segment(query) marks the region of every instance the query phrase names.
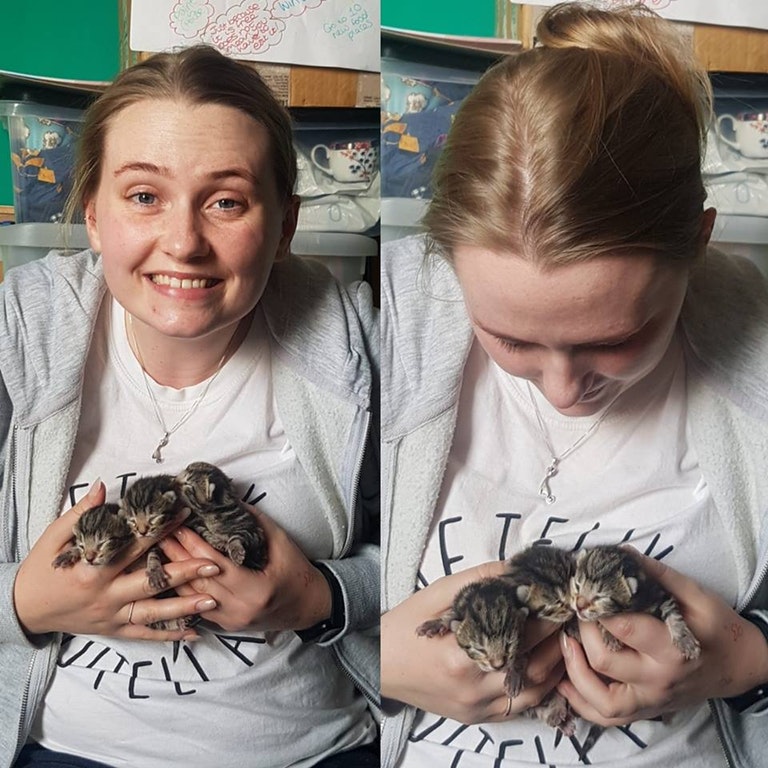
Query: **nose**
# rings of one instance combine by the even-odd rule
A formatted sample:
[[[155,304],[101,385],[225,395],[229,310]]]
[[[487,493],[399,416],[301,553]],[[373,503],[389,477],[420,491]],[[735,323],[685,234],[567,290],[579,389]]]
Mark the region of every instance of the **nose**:
[[[182,261],[192,260],[205,255],[207,248],[201,218],[197,211],[191,206],[176,206],[171,210],[163,223],[163,232],[162,249],[172,258]]]
[[[577,404],[587,390],[587,377],[570,352],[556,352],[549,356],[545,362],[541,378],[541,390],[548,401],[557,409],[563,411]]]

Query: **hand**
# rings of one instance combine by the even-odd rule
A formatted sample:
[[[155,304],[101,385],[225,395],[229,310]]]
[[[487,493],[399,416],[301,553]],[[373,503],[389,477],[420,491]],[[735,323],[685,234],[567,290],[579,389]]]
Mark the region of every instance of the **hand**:
[[[214,610],[207,612],[205,618],[217,624],[226,631],[239,631],[249,628],[256,631],[305,629],[329,617],[331,612],[331,592],[326,579],[311,563],[284,530],[266,515],[251,506],[250,511],[257,516],[265,532],[268,546],[268,563],[262,572],[235,564],[189,528],[182,526],[161,542],[162,550],[171,561],[182,563],[191,558],[204,558],[217,564],[220,572],[216,577],[195,579],[177,590],[180,594],[192,596],[201,594],[210,595],[216,600],[217,606]]]
[[[582,646],[572,638],[562,636],[567,675],[558,688],[579,715],[599,725],[619,725],[677,710],[702,702],[709,698],[729,697],[743,693],[768,679],[768,646],[761,632],[748,621],[740,616],[718,596],[663,563],[636,553],[645,570],[675,597],[688,625],[701,644],[701,656],[688,662],[672,643],[666,625],[658,619],[645,614],[625,614],[600,620],[607,630],[628,647],[613,652],[604,645],[597,624],[580,622]]]
[[[504,690],[504,671],[483,672],[458,645],[452,634],[430,638],[417,636],[416,629],[425,620],[437,618],[451,606],[454,596],[466,584],[486,577],[500,575],[504,570],[504,562],[489,562],[437,580],[427,587],[417,592],[384,615],[381,624],[381,651],[382,695],[465,724],[505,720],[539,703],[565,674],[555,625],[544,621],[527,621],[524,648],[530,652],[526,669],[524,690],[510,703]]]
[[[135,542],[119,560],[107,566],[94,566],[81,561],[69,568],[54,568],[52,564],[57,555],[71,544],[73,524],[85,510],[104,502],[106,492],[101,482],[95,484],[80,502],[49,525],[21,564],[14,583],[14,599],[19,622],[28,634],[55,632],[104,635],[137,639],[160,640],[190,639],[197,635],[191,630],[153,630],[144,624],[164,619],[168,620],[202,612],[212,607],[210,595],[156,599],[142,568],[126,574],[125,569],[133,562],[141,557],[151,544]],[[171,587],[176,587],[217,567],[205,559],[191,559],[187,562],[165,566]]]

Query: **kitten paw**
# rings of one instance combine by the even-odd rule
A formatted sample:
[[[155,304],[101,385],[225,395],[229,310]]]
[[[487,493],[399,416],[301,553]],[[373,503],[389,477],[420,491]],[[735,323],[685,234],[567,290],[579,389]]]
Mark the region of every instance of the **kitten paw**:
[[[226,553],[230,560],[237,565],[241,565],[245,562],[246,556],[246,551],[241,541],[237,539],[234,539],[227,542]]]
[[[440,619],[433,619],[425,622],[418,626],[415,633],[419,636],[434,637],[440,637],[449,633],[450,631],[449,627]]]
[[[521,693],[524,688],[524,682],[523,675],[517,670],[513,668],[509,668],[505,674],[504,689],[505,693],[511,698],[515,698]]]
[[[60,554],[55,558],[52,564],[54,568],[71,567],[75,564],[80,561],[82,556],[80,550],[75,548],[72,548]]]
[[[672,638],[673,643],[680,651],[686,660],[695,660],[701,655],[701,647],[699,642],[692,633],[688,632]]]

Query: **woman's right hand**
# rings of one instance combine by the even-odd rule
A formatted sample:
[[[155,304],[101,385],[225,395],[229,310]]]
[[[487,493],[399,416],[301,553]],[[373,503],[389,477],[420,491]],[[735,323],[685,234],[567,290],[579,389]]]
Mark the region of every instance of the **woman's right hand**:
[[[432,638],[416,636],[416,628],[425,620],[437,618],[450,607],[455,595],[465,584],[504,572],[503,562],[489,562],[440,579],[422,589],[382,616],[381,629],[381,695],[466,724],[506,720],[539,703],[557,684],[563,676],[564,668],[556,624],[540,621],[527,621],[524,646],[530,653],[525,675],[526,683],[523,691],[509,703],[504,687],[505,672],[483,672],[458,645],[452,634]]]
[[[154,621],[175,619],[213,609],[216,603],[207,595],[157,599],[143,568],[127,573],[126,568],[145,553],[151,544],[136,542],[115,563],[105,566],[94,566],[81,561],[69,568],[54,568],[52,562],[71,543],[73,523],[87,509],[105,502],[105,489],[101,482],[94,484],[80,502],[48,526],[21,564],[14,583],[14,600],[18,619],[25,632],[29,635],[57,632],[104,635],[136,639],[165,640],[191,639],[197,635],[193,630],[153,630],[145,625]],[[215,575],[219,568],[208,560],[192,559],[165,565],[170,587],[176,587],[199,577]]]

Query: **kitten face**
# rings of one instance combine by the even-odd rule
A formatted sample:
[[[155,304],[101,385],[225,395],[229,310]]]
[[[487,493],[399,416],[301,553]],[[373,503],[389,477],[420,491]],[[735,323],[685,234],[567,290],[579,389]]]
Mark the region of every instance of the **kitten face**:
[[[230,479],[217,467],[205,462],[194,462],[186,467],[176,478],[176,482],[179,484],[181,493],[186,501],[194,508],[199,510],[203,507],[212,503],[219,504],[227,504],[235,501]]]
[[[629,607],[638,587],[637,579],[627,574],[623,568],[623,558],[621,552],[614,548],[598,547],[581,551],[577,557],[575,571],[570,583],[570,604],[580,620],[595,621],[600,617],[613,615],[625,610]]]
[[[468,585],[458,599],[457,612],[460,618],[454,630],[457,643],[484,671],[504,669],[516,658],[520,642],[523,624],[528,611],[518,606],[507,584],[497,578]]]
[[[121,507],[126,520],[136,537],[156,537],[161,534],[164,528],[176,518],[178,511],[178,497],[173,485],[173,477],[162,475],[137,479],[126,493],[121,502]]]
[[[131,529],[124,518],[120,515],[118,505],[112,504],[106,504],[86,510],[73,527],[74,547],[79,551],[82,560],[92,565],[105,565],[110,563],[118,557],[124,549],[132,543],[134,536]]]

